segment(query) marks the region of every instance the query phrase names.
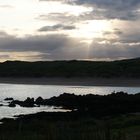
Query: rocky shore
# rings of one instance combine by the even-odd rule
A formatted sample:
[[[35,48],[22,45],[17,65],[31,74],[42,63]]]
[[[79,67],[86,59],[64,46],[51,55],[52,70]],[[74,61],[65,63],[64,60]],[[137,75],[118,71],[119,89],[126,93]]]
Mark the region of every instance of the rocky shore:
[[[128,94],[124,92],[119,92],[115,93],[116,92],[106,95],[95,95],[91,94],[85,95],[77,95],[68,93],[64,93],[60,95],[57,97],[53,97],[49,99],[44,99],[41,97],[39,97],[36,99],[28,97],[24,101],[16,100],[15,100],[11,98],[7,98],[4,100],[8,100],[9,105],[7,106],[12,107],[16,107],[16,105],[18,105],[22,107],[30,107],[49,106],[53,106],[60,107],[81,113],[85,113],[94,115],[95,116],[101,116],[114,115],[118,114],[131,113],[140,112],[140,93],[136,94]]]

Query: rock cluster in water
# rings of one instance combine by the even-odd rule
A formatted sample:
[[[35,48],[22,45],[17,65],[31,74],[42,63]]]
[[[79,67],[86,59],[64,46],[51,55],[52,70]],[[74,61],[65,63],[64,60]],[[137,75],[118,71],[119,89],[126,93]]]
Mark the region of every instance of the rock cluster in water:
[[[20,105],[22,107],[34,107],[42,105],[48,105],[48,103],[49,99],[44,99],[41,97],[39,97],[35,100],[34,98],[27,97],[27,99],[23,101],[17,100],[13,100],[10,102],[9,103],[9,107],[16,107],[16,105]]]
[[[34,107],[42,105],[48,105],[55,106],[59,107],[60,106],[66,109],[69,109],[74,111],[90,113],[91,114],[106,115],[124,113],[129,113],[140,112],[140,93],[136,94],[128,94],[124,92],[119,92],[115,93],[114,91],[114,93],[107,95],[95,95],[91,94],[85,95],[78,95],[66,93],[62,94],[61,95],[57,97],[53,97],[49,99],[44,99],[41,97],[39,97],[36,99],[28,97],[27,99],[23,101],[15,100],[11,100],[9,103],[9,107],[16,107],[14,106],[19,105],[22,107]]]

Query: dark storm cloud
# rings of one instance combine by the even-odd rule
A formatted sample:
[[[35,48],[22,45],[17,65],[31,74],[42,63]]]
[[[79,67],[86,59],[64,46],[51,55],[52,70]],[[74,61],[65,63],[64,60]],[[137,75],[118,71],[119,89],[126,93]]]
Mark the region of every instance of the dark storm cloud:
[[[71,25],[55,24],[57,25],[49,26],[45,26],[41,27],[38,31],[42,32],[47,31],[52,31],[65,30],[71,30],[75,29],[75,26]]]

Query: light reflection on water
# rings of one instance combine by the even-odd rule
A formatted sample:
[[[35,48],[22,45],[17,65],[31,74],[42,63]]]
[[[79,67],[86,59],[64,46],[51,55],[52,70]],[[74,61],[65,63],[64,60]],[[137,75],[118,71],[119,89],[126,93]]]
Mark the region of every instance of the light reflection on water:
[[[95,86],[67,86],[49,85],[34,85],[16,84],[0,84],[0,104],[4,102],[2,101],[7,97],[13,97],[14,99],[23,100],[27,98],[28,97],[32,97],[36,98],[40,96],[44,98],[49,98],[53,96],[57,96],[65,92],[72,93],[74,93],[78,95],[81,94],[81,95],[86,94],[101,94],[99,95],[109,94],[114,91],[123,91],[127,92],[131,94],[138,93],[140,92],[140,87],[113,87]],[[3,107],[0,107],[0,119],[4,117],[11,117],[15,115],[24,114],[34,113],[42,111],[64,111],[60,109],[59,110],[55,110],[53,109],[55,108],[46,106],[31,108],[25,108],[17,106],[16,108],[10,108],[5,106],[1,106]]]
[[[131,94],[138,93],[140,92],[140,87],[114,87],[96,86],[67,86],[49,85],[36,85],[14,84],[0,84],[0,100],[2,100],[6,98],[7,97],[13,97],[14,99],[18,99],[23,100],[27,98],[27,97],[31,97],[38,98],[36,97],[41,96],[44,98],[49,98],[53,96],[57,96],[65,92],[79,94],[88,94],[90,93],[95,94],[99,94],[101,95],[105,94],[109,94],[114,91],[123,91],[127,92]]]
[[[14,118],[14,116],[27,114],[31,114],[44,111],[49,112],[53,112],[51,111],[55,112],[59,111],[62,112],[67,111],[71,111],[69,110],[65,110],[60,108],[56,108],[52,106],[43,106],[30,108],[17,106],[15,108],[11,108],[6,106],[2,106],[1,108],[0,106],[0,119],[5,118]]]

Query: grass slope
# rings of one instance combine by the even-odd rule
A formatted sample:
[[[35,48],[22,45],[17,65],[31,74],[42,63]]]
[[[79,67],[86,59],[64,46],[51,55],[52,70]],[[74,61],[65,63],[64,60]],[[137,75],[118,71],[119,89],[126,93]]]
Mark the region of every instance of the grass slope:
[[[54,140],[106,140],[139,140],[140,136],[140,115],[123,115],[115,117],[97,118],[99,119],[88,116],[77,116],[73,114],[67,113],[47,113],[43,112],[33,115],[23,116],[19,119],[5,122],[4,124],[0,126],[0,140]]]
[[[74,60],[70,61],[56,61],[32,62],[12,61],[7,61],[3,63],[0,63],[0,77],[69,77],[108,77],[123,77],[140,78],[140,58],[135,59],[123,60],[119,61],[107,62],[100,61],[102,62],[90,61],[78,61]]]

